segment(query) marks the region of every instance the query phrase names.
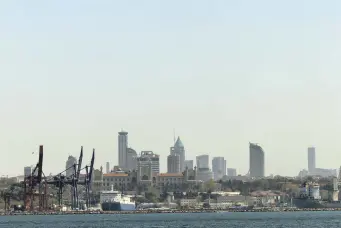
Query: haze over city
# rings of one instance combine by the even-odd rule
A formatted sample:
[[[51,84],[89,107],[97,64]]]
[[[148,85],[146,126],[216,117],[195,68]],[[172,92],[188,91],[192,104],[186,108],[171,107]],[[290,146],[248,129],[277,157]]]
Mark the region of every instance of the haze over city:
[[[180,136],[186,150],[186,159],[195,159],[196,155],[224,156],[228,167],[236,168],[239,174],[247,174],[249,167],[249,142],[259,143],[265,151],[265,174],[297,175],[300,170],[307,167],[307,148],[315,145],[317,167],[338,168],[341,164],[340,143],[341,127],[340,90],[341,82],[339,62],[341,56],[340,1],[287,1],[281,3],[273,1],[201,1],[90,1],[77,1],[9,1],[0,3],[0,102],[1,106],[0,119],[1,175],[15,175],[22,174],[24,166],[36,164],[39,144],[44,145],[44,169],[46,173],[63,171],[68,155],[78,156],[80,146],[84,146],[86,161],[90,160],[92,148],[96,148],[95,167],[104,166],[106,161],[116,165],[118,161],[117,132],[122,129],[129,132],[129,145],[137,151],[151,150],[160,155],[161,171],[167,170],[166,158],[172,145],[174,134]]]

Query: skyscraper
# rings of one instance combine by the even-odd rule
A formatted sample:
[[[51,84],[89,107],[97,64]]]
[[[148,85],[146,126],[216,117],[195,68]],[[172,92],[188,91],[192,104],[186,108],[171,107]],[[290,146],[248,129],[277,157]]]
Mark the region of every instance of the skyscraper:
[[[170,173],[178,173],[182,172],[180,170],[180,156],[177,154],[172,154],[167,157],[167,172]]]
[[[183,144],[179,137],[178,137],[174,145],[174,147],[171,147],[171,155],[179,155],[180,157],[180,172],[183,172],[185,169],[185,149]]]
[[[212,160],[212,170],[214,174],[214,179],[217,180],[221,179],[225,174],[226,176],[226,159],[225,161],[224,157],[214,157]]]
[[[68,177],[73,175],[74,173],[74,167],[73,169],[74,164],[77,164],[77,159],[75,157],[71,156],[69,156],[66,162],[66,176]]]
[[[235,168],[227,168],[227,176],[231,176],[229,177],[233,176],[237,176],[237,172]]]
[[[31,175],[32,173],[32,167],[30,166],[26,166],[28,167],[24,167],[24,176],[27,177]]]
[[[110,173],[110,163],[108,162],[106,162],[106,173]]]
[[[134,149],[130,148],[127,148],[126,157],[126,169],[129,170],[136,170],[137,168],[137,153]]]
[[[137,165],[141,167],[148,166],[151,164],[152,172],[157,174],[160,173],[160,169],[159,156],[158,154],[155,154],[151,151],[141,151],[141,153],[140,157],[137,158]]]
[[[118,164],[120,168],[126,168],[127,164],[127,156],[126,156],[128,144],[128,132],[122,131],[120,132],[118,132],[118,156],[119,164]]]
[[[250,177],[264,177],[265,175],[265,170],[264,172],[265,167],[264,160],[264,152],[262,148],[259,145],[251,143],[249,145],[250,167],[249,166]]]
[[[194,168],[194,164],[193,160],[185,160],[185,169],[186,167],[190,170],[192,170]]]
[[[315,172],[316,168],[315,152],[315,148],[313,147],[309,147],[308,150],[308,172],[311,174]]]
[[[196,156],[196,165],[198,169],[209,169],[209,155],[198,155],[200,156]]]

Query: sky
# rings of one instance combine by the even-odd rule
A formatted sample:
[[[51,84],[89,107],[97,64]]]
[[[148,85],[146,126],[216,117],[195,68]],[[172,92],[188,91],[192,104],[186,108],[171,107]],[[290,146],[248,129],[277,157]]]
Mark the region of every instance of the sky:
[[[297,175],[300,170],[307,167],[307,147],[316,146],[316,166],[323,168],[338,168],[341,164],[341,71],[339,65],[341,57],[341,16],[339,12],[341,2],[337,0],[290,0],[284,1],[262,0],[215,1],[203,0],[142,1],[138,0],[116,1],[109,0],[39,1],[0,1],[0,138],[1,158],[0,175],[23,175],[23,167],[36,164],[39,145],[44,145],[44,174],[64,171],[68,155],[79,156],[80,147],[84,146],[84,162],[90,162],[92,148],[96,149],[95,167],[99,167],[109,161],[113,166],[118,160],[117,132],[123,129],[129,132],[129,146],[137,151],[150,150],[161,155],[161,170],[166,171],[166,158],[173,143],[173,129],[183,142],[186,150],[186,159],[195,159],[195,155],[225,156],[228,168],[236,168],[239,174],[247,174],[249,167],[249,142],[259,143],[265,151],[265,174]]]

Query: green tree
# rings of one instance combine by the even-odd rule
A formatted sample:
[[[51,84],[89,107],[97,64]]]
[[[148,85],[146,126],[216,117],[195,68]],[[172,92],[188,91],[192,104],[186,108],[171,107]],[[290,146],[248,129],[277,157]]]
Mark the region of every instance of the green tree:
[[[209,181],[205,183],[205,190],[208,192],[213,192],[215,190],[216,184],[212,178],[210,181],[209,179]]]

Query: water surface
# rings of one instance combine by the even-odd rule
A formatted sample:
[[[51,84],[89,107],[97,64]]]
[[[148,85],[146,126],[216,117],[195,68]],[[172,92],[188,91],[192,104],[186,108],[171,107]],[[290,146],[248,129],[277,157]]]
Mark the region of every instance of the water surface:
[[[220,228],[227,227],[231,228],[235,227],[242,228],[272,228],[287,227],[294,228],[296,227],[303,228],[307,227],[312,228],[317,227],[336,228],[341,228],[341,212],[298,212],[242,213],[221,212],[219,213],[167,214],[146,214],[124,215],[71,215],[17,216],[4,216],[0,217],[0,227],[11,227],[16,228],[20,227],[31,228],[74,228],[72,227],[83,228],[87,227],[92,228],[110,228],[114,227],[121,228],[174,228],[199,227]]]

